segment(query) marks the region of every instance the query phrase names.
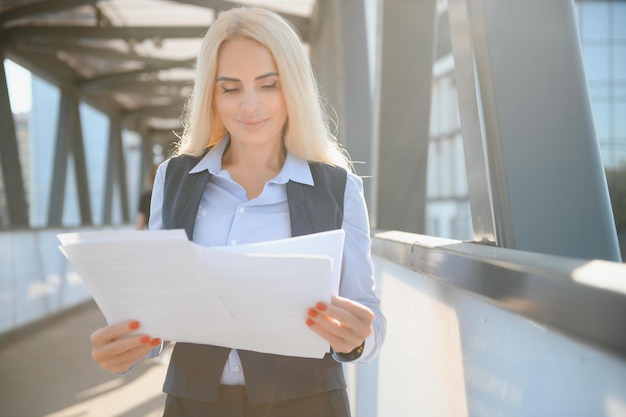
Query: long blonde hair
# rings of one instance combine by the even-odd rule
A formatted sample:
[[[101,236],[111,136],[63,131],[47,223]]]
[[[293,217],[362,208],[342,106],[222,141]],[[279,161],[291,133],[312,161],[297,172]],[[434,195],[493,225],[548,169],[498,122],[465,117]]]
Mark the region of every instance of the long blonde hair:
[[[207,147],[212,146],[219,142],[227,133],[215,110],[213,98],[219,48],[225,41],[239,39],[249,39],[258,42],[270,51],[276,63],[288,112],[288,121],[285,127],[284,142],[287,149],[297,156],[308,161],[328,163],[351,170],[351,162],[330,130],[327,116],[323,109],[314,74],[300,38],[292,26],[276,13],[261,8],[249,7],[237,7],[222,13],[209,28],[203,40],[197,60],[194,88],[184,115],[184,132],[178,145],[177,154],[201,155]]]

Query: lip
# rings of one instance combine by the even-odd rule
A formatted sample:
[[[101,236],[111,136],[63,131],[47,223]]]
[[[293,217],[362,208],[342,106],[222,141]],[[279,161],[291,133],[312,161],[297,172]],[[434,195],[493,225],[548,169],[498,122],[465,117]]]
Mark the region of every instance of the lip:
[[[265,126],[269,119],[265,118],[263,119],[239,119],[238,122],[243,128],[250,130],[256,130],[261,128]]]

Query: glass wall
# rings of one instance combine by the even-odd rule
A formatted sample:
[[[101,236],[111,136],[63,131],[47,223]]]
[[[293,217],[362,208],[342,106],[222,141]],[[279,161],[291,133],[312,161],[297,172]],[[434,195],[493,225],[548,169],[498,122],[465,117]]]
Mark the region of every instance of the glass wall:
[[[595,125],[602,159],[606,172],[613,209],[623,255],[626,248],[626,1],[578,1],[576,6],[578,26],[585,68],[592,105]]]
[[[580,39],[599,146],[607,177],[617,229],[623,254],[626,247],[626,1],[576,1],[576,9]],[[438,0],[438,11],[431,113],[427,215],[427,234],[463,240],[472,239],[471,219],[465,175],[465,169],[454,74],[454,64],[450,42],[449,21],[446,0]]]
[[[439,1],[437,9],[435,60],[433,70],[433,83],[431,99],[430,138],[429,148],[426,211],[426,234],[436,236],[464,240],[473,240],[473,233],[466,176],[466,172],[455,78],[450,37],[449,20],[445,1]]]

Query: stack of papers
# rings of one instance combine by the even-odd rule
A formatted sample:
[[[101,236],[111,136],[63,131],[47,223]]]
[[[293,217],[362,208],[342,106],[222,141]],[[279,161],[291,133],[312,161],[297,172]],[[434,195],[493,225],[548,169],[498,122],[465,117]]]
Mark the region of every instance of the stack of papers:
[[[158,231],[109,231],[59,234],[61,249],[84,282],[109,324],[129,319],[141,321],[140,332],[171,341],[208,344],[267,353],[301,357],[322,358],[329,349],[329,344],[306,326],[307,310],[319,301],[330,302],[331,295],[338,293],[344,238],[343,229],[275,241],[229,247],[204,247],[189,241],[183,230],[162,230]]]

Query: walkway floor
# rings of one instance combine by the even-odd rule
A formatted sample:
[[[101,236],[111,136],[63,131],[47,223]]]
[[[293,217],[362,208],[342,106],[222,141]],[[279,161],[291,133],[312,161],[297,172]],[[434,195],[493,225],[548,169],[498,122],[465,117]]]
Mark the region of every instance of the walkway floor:
[[[0,347],[0,417],[161,417],[165,395],[160,391],[167,366],[163,361],[153,360],[140,364],[135,370],[127,375],[119,377],[101,369],[91,360],[89,336],[97,328],[105,324],[104,319],[95,304],[89,303],[83,307],[75,309],[72,313],[53,320],[41,329]]]

